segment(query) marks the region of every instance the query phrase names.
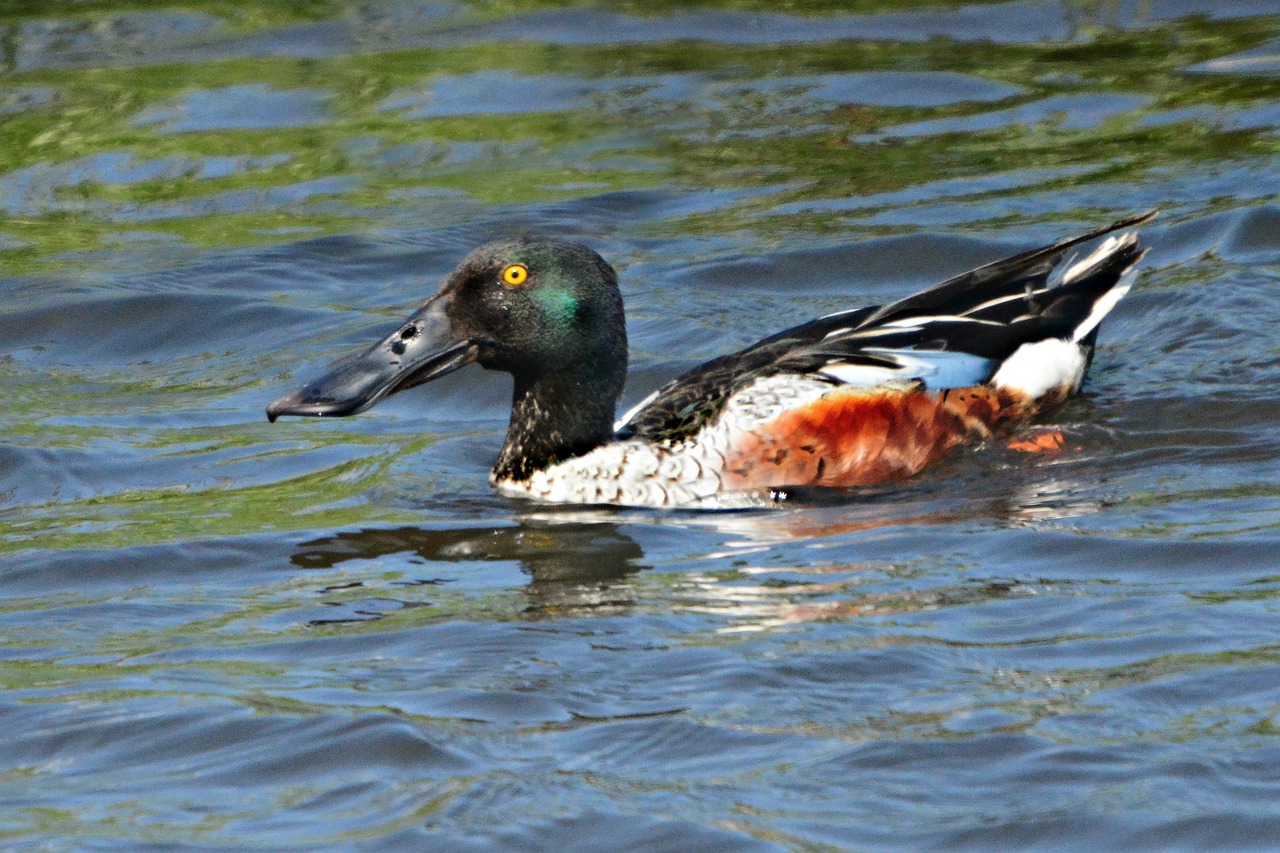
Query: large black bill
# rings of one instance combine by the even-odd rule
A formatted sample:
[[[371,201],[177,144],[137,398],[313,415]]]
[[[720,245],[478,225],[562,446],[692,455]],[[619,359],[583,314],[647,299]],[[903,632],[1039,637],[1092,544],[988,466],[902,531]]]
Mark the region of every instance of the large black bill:
[[[432,380],[475,361],[478,349],[471,341],[458,339],[453,333],[441,299],[432,298],[395,332],[363,353],[337,363],[323,376],[270,404],[267,409],[268,419],[273,422],[281,415],[318,416],[346,416],[366,410],[390,394]]]

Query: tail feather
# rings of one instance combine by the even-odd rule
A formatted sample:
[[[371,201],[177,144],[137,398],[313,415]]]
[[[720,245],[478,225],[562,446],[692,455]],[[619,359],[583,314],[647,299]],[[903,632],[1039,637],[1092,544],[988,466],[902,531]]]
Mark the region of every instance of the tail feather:
[[[1021,296],[1030,297],[1044,291],[1056,289],[1053,272],[1071,248],[1109,234],[1150,221],[1159,214],[1157,210],[1151,210],[1115,222],[1087,233],[990,263],[949,279],[931,288],[880,308],[862,320],[860,327],[876,326],[902,317],[949,314],[993,319],[976,312],[989,303],[997,307],[1005,300],[1012,301]],[[1062,277],[1064,282],[1072,282],[1070,274],[1083,275],[1084,270],[1118,253],[1114,244],[1105,252],[1108,240],[1087,258],[1065,269]],[[1128,260],[1127,267],[1141,257],[1134,239],[1119,250],[1118,260]],[[1125,257],[1131,249],[1135,253],[1131,260]]]
[[[1136,235],[1131,232],[1106,240],[1084,259],[1061,267],[1060,281],[1046,288],[1045,295],[1051,302],[1040,316],[1026,318],[1044,324],[1038,340],[1026,341],[1004,359],[990,380],[996,387],[1018,391],[1035,400],[1052,391],[1073,392],[1079,388],[1090,367],[1099,324],[1129,291],[1136,275],[1134,266],[1147,252],[1139,246]],[[1061,329],[1063,324],[1069,325],[1069,334],[1045,334],[1054,325]],[[1049,319],[1055,315],[1062,320],[1057,324]]]

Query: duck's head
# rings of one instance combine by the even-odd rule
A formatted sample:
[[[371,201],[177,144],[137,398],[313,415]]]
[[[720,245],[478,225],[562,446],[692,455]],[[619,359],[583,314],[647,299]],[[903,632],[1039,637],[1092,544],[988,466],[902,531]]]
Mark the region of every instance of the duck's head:
[[[390,335],[363,352],[335,364],[325,375],[272,403],[266,410],[271,421],[282,415],[339,416],[355,414],[369,408],[390,394],[439,378],[472,362],[514,375],[517,395],[551,397],[580,391],[602,399],[611,413],[626,374],[627,349],[622,303],[614,270],[595,251],[576,243],[519,238],[489,243],[471,252],[446,279],[441,289]]]

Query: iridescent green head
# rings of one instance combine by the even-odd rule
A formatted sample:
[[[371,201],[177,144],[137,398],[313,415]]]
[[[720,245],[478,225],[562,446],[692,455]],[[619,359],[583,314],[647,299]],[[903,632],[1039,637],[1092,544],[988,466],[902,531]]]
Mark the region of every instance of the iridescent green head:
[[[590,394],[592,407],[611,410],[623,386],[627,363],[627,344],[622,301],[615,271],[594,251],[578,243],[518,238],[489,243],[471,252],[447,278],[439,291],[391,335],[364,352],[333,367],[328,374],[270,405],[268,415],[273,419],[280,415],[348,415],[367,409],[389,394],[435,379],[472,362],[514,375],[518,392],[535,386],[545,403],[567,402],[567,396]]]

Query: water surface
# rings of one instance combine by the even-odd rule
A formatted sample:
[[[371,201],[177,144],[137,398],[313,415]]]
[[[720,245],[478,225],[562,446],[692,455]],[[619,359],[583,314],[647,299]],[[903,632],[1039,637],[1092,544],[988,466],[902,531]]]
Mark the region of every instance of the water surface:
[[[574,5],[532,2],[243,4],[14,3],[0,17],[0,343],[0,725],[0,846],[15,850],[657,850],[1270,849],[1280,845],[1280,569],[1280,382],[1275,331],[1280,325],[1280,4],[1272,2],[909,2]],[[404,394],[353,420],[266,423],[265,403],[398,322],[474,244],[523,231],[588,241],[621,271],[634,357],[625,406],[689,365],[820,313],[894,298],[977,264],[1153,206],[1165,211],[1143,234],[1152,248],[1133,292],[1106,322],[1087,392],[1047,419],[1070,437],[1067,452],[1030,458],[995,446],[965,451],[910,483],[833,495],[771,513],[668,513],[536,506],[492,495],[485,478],[506,424],[509,379],[474,369]]]

